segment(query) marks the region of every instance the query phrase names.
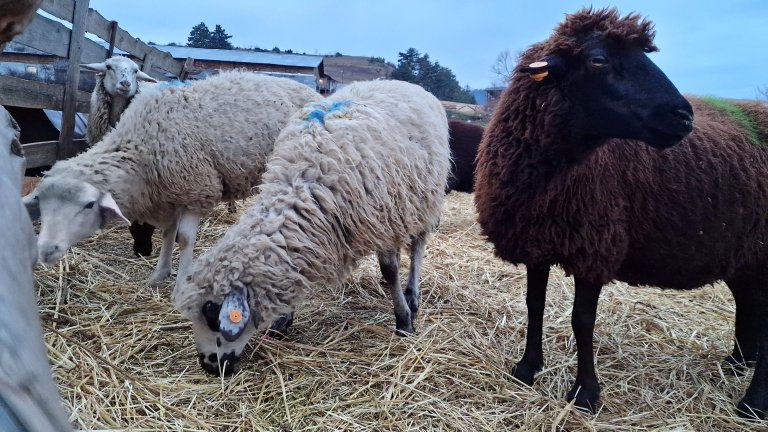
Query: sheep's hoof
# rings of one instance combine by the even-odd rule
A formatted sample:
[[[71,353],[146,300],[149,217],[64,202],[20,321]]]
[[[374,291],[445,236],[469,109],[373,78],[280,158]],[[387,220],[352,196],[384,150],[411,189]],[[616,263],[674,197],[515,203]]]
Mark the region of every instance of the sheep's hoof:
[[[585,385],[575,384],[568,393],[567,396],[567,401],[569,402],[575,399],[575,407],[579,410],[593,414],[596,412],[598,405],[597,406],[600,396],[600,390],[599,385]]]
[[[396,334],[399,336],[405,336],[415,333],[415,331],[412,319],[412,315],[408,314],[410,315],[404,316],[396,315]]]
[[[148,282],[150,286],[157,287],[162,286],[165,279],[169,277],[171,272],[170,269],[156,269],[150,277]]]
[[[513,377],[524,384],[529,386],[533,385],[535,373],[541,370],[541,365],[536,366],[532,366],[524,363],[522,361],[513,367],[511,372]]]
[[[757,408],[751,404],[745,402],[746,397],[739,402],[736,407],[736,411],[739,417],[751,420],[761,420],[765,419],[765,415],[766,407],[762,409]]]

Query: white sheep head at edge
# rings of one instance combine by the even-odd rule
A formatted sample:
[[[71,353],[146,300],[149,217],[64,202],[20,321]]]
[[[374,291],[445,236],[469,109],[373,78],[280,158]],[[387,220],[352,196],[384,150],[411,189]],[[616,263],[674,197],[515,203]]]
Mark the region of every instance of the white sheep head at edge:
[[[103,75],[103,84],[106,92],[113,96],[118,96],[126,98],[131,98],[138,92],[138,81],[158,82],[157,80],[140,70],[137,64],[128,58],[119,56],[114,56],[100,63],[81,64],[80,68]]]
[[[103,228],[111,221],[130,223],[123,215],[114,199],[110,193],[101,191],[91,184],[79,180],[62,178],[50,179],[44,178],[35,190],[24,198],[24,203],[32,219],[41,218],[41,227],[37,242],[39,263],[51,264],[62,258],[73,244]]]

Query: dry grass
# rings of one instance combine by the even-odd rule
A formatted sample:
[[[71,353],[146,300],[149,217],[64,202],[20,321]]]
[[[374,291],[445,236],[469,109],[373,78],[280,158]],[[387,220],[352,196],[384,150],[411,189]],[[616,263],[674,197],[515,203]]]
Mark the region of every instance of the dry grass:
[[[653,289],[633,289],[619,283],[603,290],[595,336],[596,356],[605,405],[595,417],[576,412],[563,399],[575,375],[576,353],[570,326],[572,280],[555,270],[550,278],[545,324],[545,366],[532,389],[512,380],[507,371],[522,354],[525,333],[524,270],[493,258],[489,245],[480,238],[470,195],[452,193],[446,205],[441,228],[430,243],[422,281],[423,299],[415,337],[393,337],[394,320],[388,295],[380,285],[378,268],[373,258],[365,259],[346,284],[316,292],[299,310],[287,341],[252,342],[244,358],[243,369],[229,380],[209,377],[198,367],[190,328],[168,303],[172,282],[158,290],[144,285],[154,263],[132,257],[127,229],[112,229],[76,247],[61,266],[37,270],[39,293],[51,363],[67,409],[76,427],[86,429],[205,431],[380,431],[637,430],[666,431],[759,430],[767,423],[754,424],[735,418],[733,405],[744,393],[750,377],[732,377],[721,371],[720,360],[729,352],[733,330],[733,302],[725,286],[718,286],[687,293],[666,293]],[[209,247],[235,218],[221,207],[202,229],[200,247]]]

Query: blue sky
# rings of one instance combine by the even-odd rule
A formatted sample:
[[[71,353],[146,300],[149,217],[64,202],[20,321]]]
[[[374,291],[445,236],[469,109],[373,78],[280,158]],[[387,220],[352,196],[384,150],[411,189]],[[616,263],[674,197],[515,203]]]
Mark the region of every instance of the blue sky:
[[[657,44],[662,50],[651,57],[668,75],[682,92],[737,98],[756,98],[760,89],[768,86],[768,0],[711,1],[671,0],[581,1],[455,0],[389,0],[385,1],[339,0],[324,2],[301,0],[219,0],[169,0],[157,1],[133,0],[129,3],[112,0],[91,0],[90,5],[142,40],[160,43],[175,42],[185,43],[192,26],[203,21],[210,27],[220,23],[233,37],[231,41],[237,46],[290,49],[311,54],[332,54],[338,51],[350,55],[379,56],[396,63],[398,52],[414,47],[453,70],[461,84],[479,88],[489,86],[493,79],[491,68],[498,54],[507,49],[515,54],[535,42],[546,38],[565,13],[573,12],[584,6],[617,6],[622,13],[637,11],[656,22]]]

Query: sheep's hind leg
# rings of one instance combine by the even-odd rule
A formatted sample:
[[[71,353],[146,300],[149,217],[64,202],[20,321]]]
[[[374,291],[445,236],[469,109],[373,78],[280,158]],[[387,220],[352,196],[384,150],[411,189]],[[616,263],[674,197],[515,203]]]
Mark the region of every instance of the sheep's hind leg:
[[[394,311],[396,319],[396,332],[399,336],[408,333],[414,333],[411,310],[410,310],[399,282],[399,272],[400,254],[398,250],[384,253],[378,253],[378,258],[381,271],[384,278],[389,287],[394,306]]]
[[[757,276],[753,274],[747,274],[725,281],[733,294],[736,306],[735,339],[732,354],[725,358],[726,371],[731,371],[736,375],[743,375],[749,367],[753,367],[757,359],[758,347],[758,340],[760,332],[761,315],[754,294],[762,291],[768,282],[768,278]]]
[[[575,406],[593,413],[597,410],[597,403],[600,397],[600,386],[595,372],[593,350],[593,335],[597,306],[602,284],[588,282],[583,279],[575,277],[575,295],[572,316],[572,324],[577,346],[577,374],[575,382],[567,396],[568,401],[575,400]]]
[[[179,267],[177,273],[177,285],[186,278],[194,257],[194,247],[196,240],[197,231],[200,219],[200,216],[190,213],[184,212],[179,219],[178,228],[178,241],[180,249]]]
[[[171,271],[171,263],[172,253],[177,232],[178,224],[178,220],[175,220],[172,225],[163,231],[163,241],[159,255],[156,267],[149,279],[149,283],[154,286],[160,285],[164,279],[170,275]]]
[[[549,270],[548,264],[541,266],[527,266],[527,281],[526,302],[528,314],[528,321],[525,350],[522,358],[512,370],[512,375],[518,380],[530,386],[534,381],[534,376],[543,366],[543,351],[542,347],[543,327],[543,317],[545,306],[546,292]]]
[[[424,232],[412,239],[411,248],[411,259],[409,275],[405,292],[405,297],[412,314],[414,320],[420,304],[420,291],[419,287],[420,273],[421,268],[425,251],[425,247],[428,233]]]
[[[152,238],[155,228],[153,225],[146,223],[139,223],[134,221],[130,226],[129,229],[131,235],[134,240],[133,251],[136,256],[151,256],[152,252]]]

